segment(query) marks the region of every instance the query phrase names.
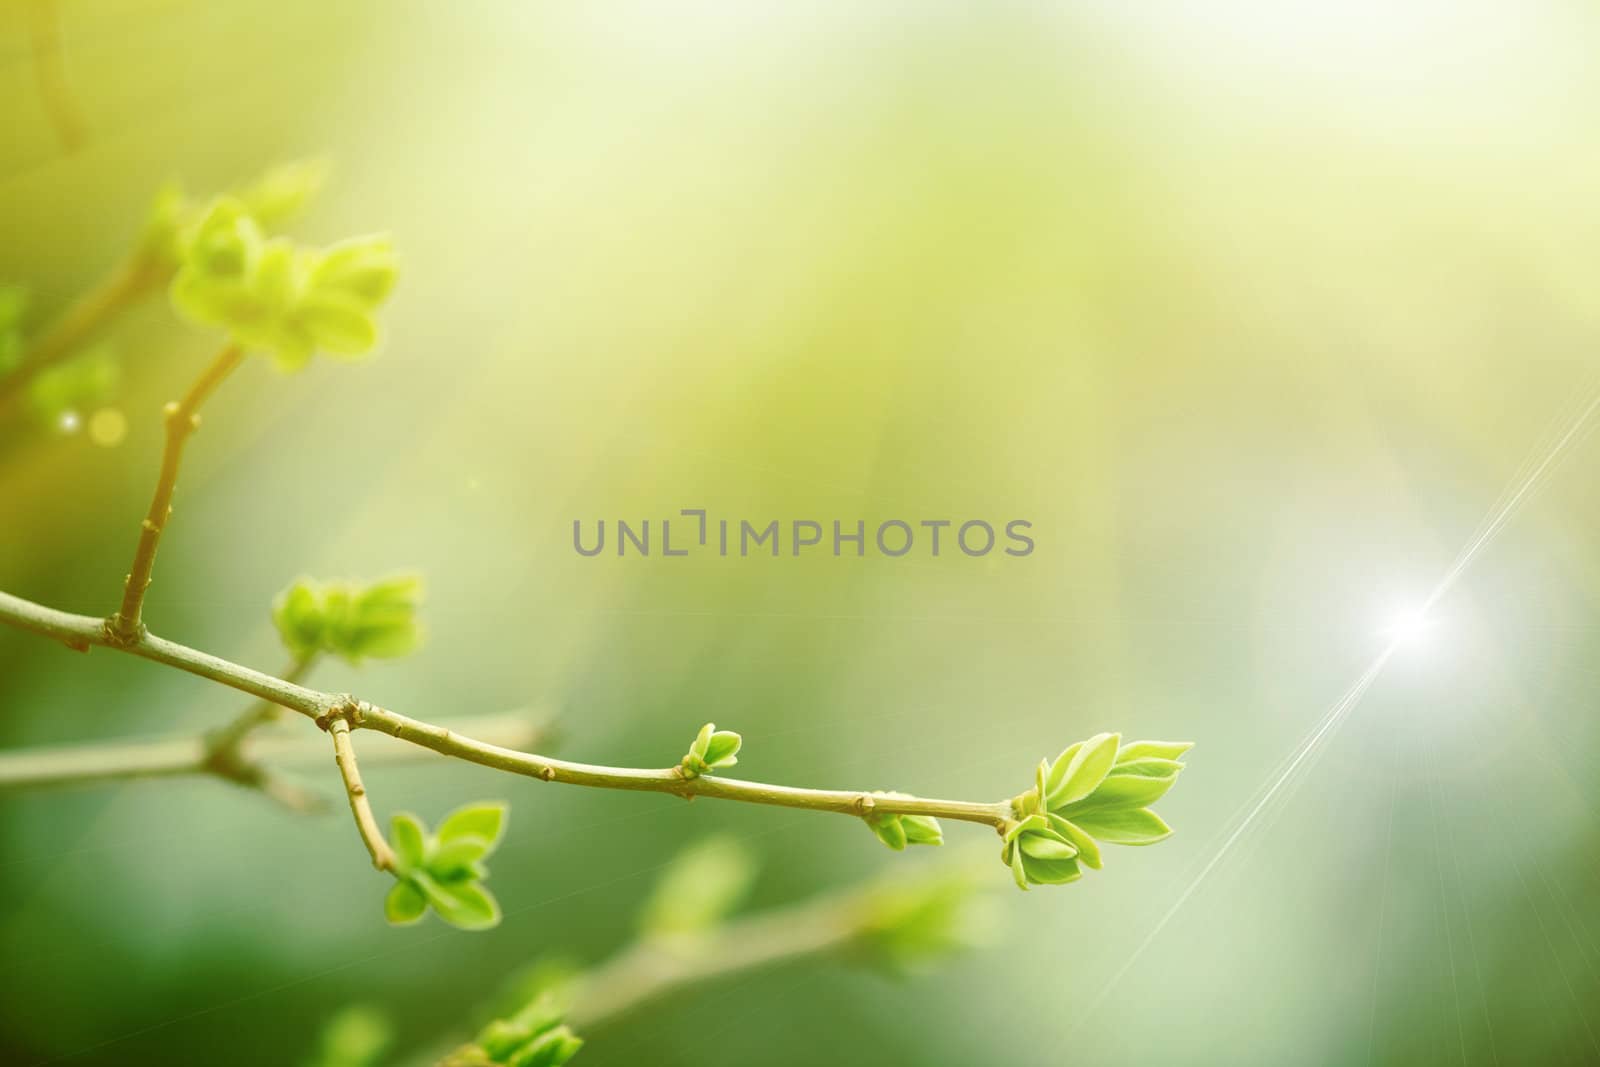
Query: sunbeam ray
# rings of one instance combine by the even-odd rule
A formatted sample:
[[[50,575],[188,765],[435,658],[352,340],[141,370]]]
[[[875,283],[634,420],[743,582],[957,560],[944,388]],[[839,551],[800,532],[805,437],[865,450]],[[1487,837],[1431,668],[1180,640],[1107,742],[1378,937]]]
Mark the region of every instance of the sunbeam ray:
[[[1318,728],[1299,744],[1259,797],[1194,877],[1098,992],[1080,1016],[1080,1022],[1092,1017],[1117,986],[1263,813],[1310,756],[1354,709],[1407,637],[1404,633],[1396,634],[1324,715]],[[1413,615],[1419,624],[1436,604],[1454,587],[1469,566],[1494,539],[1528,497],[1582,437],[1595,411],[1600,408],[1600,389],[1596,390],[1546,453],[1514,486],[1501,494],[1500,502],[1456,557],[1454,562]]]

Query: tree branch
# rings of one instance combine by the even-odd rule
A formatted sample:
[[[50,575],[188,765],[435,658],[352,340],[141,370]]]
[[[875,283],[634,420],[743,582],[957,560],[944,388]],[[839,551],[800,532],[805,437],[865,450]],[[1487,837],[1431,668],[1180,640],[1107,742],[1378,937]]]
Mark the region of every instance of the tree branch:
[[[229,723],[208,737],[209,758],[220,765],[240,761],[242,747],[250,735],[261,727],[277,720],[283,710],[280,704],[264,699],[257,699]],[[313,654],[296,658],[281,676],[286,681],[298,684],[308,675],[317,662],[318,656]]]
[[[273,768],[321,763],[326,757],[326,744],[313,737],[274,737],[256,733],[241,741],[231,771],[220,768],[214,756],[215,734],[210,732],[148,740],[53,746],[34,746],[0,753],[0,792],[87,786],[144,779],[210,775],[260,790],[297,811],[325,810],[322,796],[304,790],[277,774]],[[450,720],[451,728],[509,746],[518,747],[536,744],[547,732],[543,716],[524,708],[505,712]],[[434,755],[415,746],[381,741],[363,757],[366,765],[411,762]],[[300,789],[311,803],[292,803],[284,788]]]
[[[139,742],[30,748],[0,753],[0,790],[98,784],[120,780],[181,776],[201,773],[207,746],[203,737],[190,736]]]
[[[238,345],[229,343],[199,376],[181,400],[167,405],[164,411],[166,437],[159,477],[149,510],[141,525],[141,532],[129,573],[125,580],[121,607],[107,622],[108,631],[116,639],[129,642],[143,630],[142,606],[149,584],[161,535],[171,513],[171,504],[186,442],[199,425],[198,410],[214,390],[242,361],[244,353]]]
[[[394,871],[397,861],[373,813],[368,795],[361,777],[350,735],[350,726],[347,720],[342,718],[331,721],[329,728],[335,753],[336,762],[345,785],[350,807],[359,832],[371,856],[374,867],[380,871]]]
[[[710,775],[686,779],[676,767],[657,769],[619,768],[560,760],[477,739],[444,725],[420,721],[341,695],[317,691],[144,632],[128,643],[112,636],[102,619],[62,612],[0,591],[0,621],[47,636],[83,652],[96,645],[111,648],[171,666],[270,701],[313,719],[326,730],[339,720],[351,728],[373,730],[450,757],[541,780],[601,788],[665,793],[687,798],[701,796],[861,816],[872,814],[924,815],[982,824],[1001,829],[1016,815],[1011,801],[976,802],[879,795],[866,791],[809,789],[738,780]]]

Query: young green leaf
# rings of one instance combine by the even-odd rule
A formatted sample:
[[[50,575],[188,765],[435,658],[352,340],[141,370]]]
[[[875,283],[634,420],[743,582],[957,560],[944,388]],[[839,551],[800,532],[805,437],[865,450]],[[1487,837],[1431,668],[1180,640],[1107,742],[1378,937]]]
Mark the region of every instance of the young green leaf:
[[[424,864],[428,846],[426,831],[420,820],[408,813],[396,813],[391,819],[390,844],[404,870],[420,867]]]
[[[878,838],[892,850],[901,851],[909,845],[924,845],[935,846],[943,844],[942,828],[936,817],[871,811],[862,817]],[[875,791],[872,796],[905,799],[907,794],[895,792]]]
[[[1054,814],[1049,814],[1048,819],[1052,829],[1073,845],[1078,851],[1078,860],[1087,867],[1098,870],[1102,868],[1102,856],[1094,838],[1074,823]]]
[[[1065,884],[1078,880],[1083,875],[1076,859],[1072,858],[1056,858],[1042,859],[1024,855],[1024,867],[1027,878],[1036,884],[1055,885]]]
[[[1170,760],[1177,760],[1194,747],[1194,742],[1178,742],[1140,741],[1127,744],[1119,751],[1117,760],[1119,764],[1147,758],[1154,758]]]
[[[1185,768],[1185,764],[1176,760],[1151,757],[1125,761],[1119,759],[1108,776],[1125,776],[1155,778],[1172,778]]]
[[[273,604],[273,619],[285,644],[297,657],[304,658],[320,653],[331,653],[357,664],[367,658],[396,658],[413,652],[421,642],[422,630],[417,617],[423,589],[420,577],[403,573],[366,583],[299,578],[279,594]]]
[[[571,989],[577,977],[571,970],[560,965],[552,966],[548,960],[535,966],[524,980],[531,984],[514,1013],[506,1020],[512,1027],[526,1035],[512,1047],[504,1049],[502,1058],[536,1036],[560,1025],[569,1008]]]
[[[545,1032],[514,1053],[505,1061],[508,1067],[560,1067],[574,1057],[585,1043],[577,1037],[569,1027],[561,1025]]]
[[[508,809],[506,804],[499,802],[490,802],[464,806],[447,815],[438,827],[438,836],[441,842],[448,842],[463,837],[471,837],[481,839],[487,843],[490,850],[497,846],[503,833]]]
[[[319,588],[309,579],[301,578],[279,593],[273,604],[272,618],[282,641],[297,658],[307,658],[323,650],[326,620]]]
[[[905,849],[908,843],[908,837],[900,815],[869,816],[866,820],[869,826],[877,837],[892,850],[901,851]]]
[[[943,844],[942,828],[936,817],[929,816],[905,815],[900,817],[908,844],[937,846]]]
[[[498,925],[501,916],[499,906],[492,894],[477,880],[441,882],[422,872],[413,876],[429,903],[445,922],[466,930],[484,930]]]
[[[408,878],[402,878],[395,883],[386,896],[384,906],[386,920],[393,925],[408,925],[419,921],[425,914],[428,902],[421,888],[413,881]]]
[[[710,767],[731,766],[737,763],[736,755],[743,741],[739,734],[729,731],[714,732],[710,739],[706,750],[705,761]]]
[[[463,835],[446,840],[441,840],[427,860],[427,871],[440,881],[450,881],[483,876],[483,869],[479,863],[492,851],[493,845],[486,839],[468,835]]]
[[[1105,777],[1115,761],[1121,735],[1102,733],[1082,743],[1064,769],[1053,768],[1047,786],[1048,794],[1045,798],[1045,807],[1052,810],[1080,799],[1092,793]]]
[[[683,777],[692,778],[711,773],[714,768],[731,766],[737,763],[736,754],[743,743],[740,734],[730,731],[717,731],[713,723],[706,723],[699,731],[688,752],[679,763]]]
[[[329,615],[329,641],[336,653],[353,662],[366,658],[398,658],[413,652],[421,643],[421,630],[417,615],[423,592],[422,579],[413,573],[387,577],[368,584],[344,583],[341,611]]]
[[[1076,820],[1082,812],[1145,807],[1164,796],[1176,782],[1176,776],[1152,777],[1120,773],[1107,776],[1093,793],[1084,799],[1055,809],[1065,817]]]
[[[1125,809],[1092,812],[1073,817],[1072,821],[1082,830],[1102,842],[1125,845],[1144,845],[1156,843],[1171,835],[1172,829],[1157,815],[1148,809]]]
[[[311,286],[320,297],[341,300],[356,308],[371,308],[386,299],[395,285],[397,274],[394,249],[387,237],[377,236],[346,240],[329,247],[322,255],[310,275]]]
[[[503,1063],[509,1056],[534,1038],[536,1030],[527,1024],[516,1020],[497,1019],[492,1021],[481,1030],[475,1042],[492,1062]]]
[[[709,722],[701,727],[690,747],[689,754],[703,761],[706,755],[711,737],[715,730],[714,724]]]
[[[1034,859],[1050,859],[1063,860],[1076,858],[1078,852],[1077,848],[1068,842],[1042,833],[1027,833],[1019,838],[1018,845],[1027,856]]]
[[[1002,861],[1007,862],[1017,886],[1024,891],[1028,891],[1030,886],[1022,852],[1012,847],[1008,844],[1002,851]]]

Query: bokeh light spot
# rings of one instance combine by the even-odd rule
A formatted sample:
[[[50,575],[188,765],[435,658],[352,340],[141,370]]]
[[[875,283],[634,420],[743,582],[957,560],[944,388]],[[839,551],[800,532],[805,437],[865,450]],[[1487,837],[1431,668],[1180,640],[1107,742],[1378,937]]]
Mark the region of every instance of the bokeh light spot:
[[[88,426],[88,436],[97,445],[108,448],[120,445],[126,436],[128,425],[126,417],[119,409],[110,407],[97,410],[90,419]]]

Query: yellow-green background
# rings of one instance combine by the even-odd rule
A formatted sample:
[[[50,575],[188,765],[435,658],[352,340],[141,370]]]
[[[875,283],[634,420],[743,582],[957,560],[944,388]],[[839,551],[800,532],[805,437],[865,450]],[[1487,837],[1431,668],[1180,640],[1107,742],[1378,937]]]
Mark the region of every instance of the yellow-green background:
[[[327,154],[334,180],[296,233],[314,241],[385,228],[405,258],[379,359],[284,377],[253,361],[207,409],[146,610],[159,632],[268,669],[280,661],[266,606],[296,573],[366,576],[412,566],[428,575],[430,642],[414,659],[316,679],[425,718],[533,703],[560,714],[563,755],[624,763],[670,762],[706,718],[744,732],[740,771],[770,780],[992,798],[1025,789],[1036,759],[1098,729],[1199,742],[1183,781],[1161,806],[1179,834],[1156,849],[1119,849],[1082,884],[1003,896],[993,945],[909,985],[815,963],[687,995],[595,1037],[583,1064],[1572,1063],[1600,1058],[1600,757],[1596,756],[1597,445],[1581,441],[1439,606],[1435,617],[1089,1016],[1084,1010],[1214,854],[1233,817],[1381,647],[1386,618],[1427,594],[1507,484],[1592,395],[1597,383],[1600,24],[1587,4],[487,4],[72,2],[57,5],[87,146],[63,154],[34,87],[23,3],[0,8],[0,280],[30,283],[46,318],[118,259],[163,179],[215,190],[289,157]],[[408,1049],[455,1037],[516,966],[548,951],[595,959],[621,944],[653,871],[682,844],[715,827],[743,836],[764,859],[757,903],[775,904],[911,862],[836,817],[550,788],[461,765],[370,769],[379,812],[507,797],[514,821],[494,870],[507,921],[490,935],[383,925],[381,891],[346,818],[295,819],[223,784],[195,781],[0,798],[0,1061],[294,1064],[339,1005],[366,1000],[390,1012]],[[0,588],[77,611],[110,611],[155,470],[160,409],[217,344],[153,300],[118,329],[129,436],[117,447],[12,424],[0,453]],[[1029,559],[583,560],[569,546],[572,519],[658,517],[692,505],[749,518],[1030,518],[1039,547]],[[219,723],[239,702],[217,686],[105,652],[81,658],[27,635],[0,633],[0,736],[8,746],[161,734]]]

